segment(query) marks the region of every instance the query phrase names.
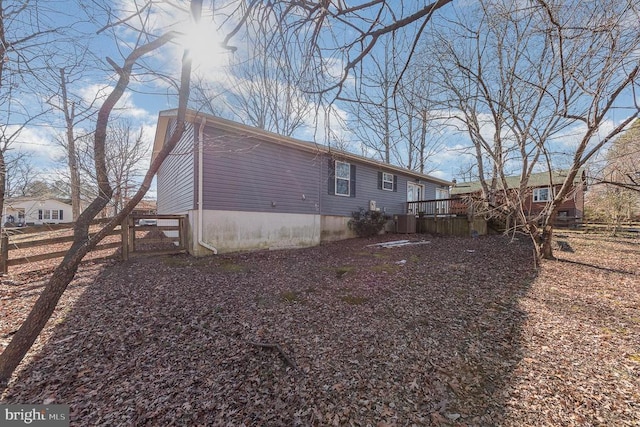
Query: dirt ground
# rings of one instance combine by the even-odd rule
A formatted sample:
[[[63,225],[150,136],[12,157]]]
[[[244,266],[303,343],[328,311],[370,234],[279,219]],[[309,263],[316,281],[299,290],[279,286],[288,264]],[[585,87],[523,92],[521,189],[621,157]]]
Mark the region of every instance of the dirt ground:
[[[2,396],[2,403],[57,403],[70,405],[72,426],[259,425],[464,426],[640,426],[640,239],[559,232],[558,261],[544,262],[540,269],[534,269],[532,248],[526,238],[514,241],[502,236],[467,238],[409,236],[414,244],[385,248],[374,244],[408,237],[396,235],[382,236],[372,240],[354,239],[307,249],[257,252],[197,259],[182,255],[135,259],[127,262],[87,263],[80,270],[47,327]],[[45,276],[27,272],[4,279],[0,288],[0,348],[4,348],[38,294]]]

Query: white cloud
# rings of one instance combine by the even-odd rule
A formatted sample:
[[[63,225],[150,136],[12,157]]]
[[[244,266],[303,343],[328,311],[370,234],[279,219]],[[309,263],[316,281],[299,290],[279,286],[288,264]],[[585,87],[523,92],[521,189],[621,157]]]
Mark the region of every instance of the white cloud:
[[[348,129],[346,125],[348,114],[345,110],[334,104],[327,106],[319,105],[313,102],[303,121],[307,124],[301,133],[301,138],[339,149],[349,149],[349,142],[352,138],[352,134]]]
[[[151,156],[156,129],[156,124],[155,123],[151,124],[142,124],[143,134],[143,139],[144,143],[147,148],[147,154],[141,161],[139,166],[141,171],[145,171],[149,168],[150,164]]]
[[[22,129],[17,136],[11,146],[11,150],[18,152],[27,154],[36,168],[41,172],[49,167],[64,155],[64,149],[54,142],[57,134],[54,128],[44,126],[42,127],[27,127]],[[11,126],[8,131],[12,131]]]
[[[122,96],[116,105],[114,111],[119,118],[127,118],[136,121],[155,121],[155,115],[143,108],[136,105],[135,95],[130,91],[126,91]],[[98,109],[113,89],[113,86],[107,86],[94,83],[90,83],[79,88],[78,92],[82,99],[85,105],[95,104]]]
[[[78,93],[85,105],[89,105],[96,102],[100,103],[104,101],[108,95],[111,89],[111,87],[107,85],[94,83],[88,83],[81,86],[77,89]]]
[[[155,121],[156,117],[152,113],[145,109],[140,107],[136,106],[132,93],[130,91],[124,93],[122,97],[116,105],[117,112],[119,117],[125,118],[129,118],[133,120],[140,121]]]
[[[585,136],[587,131],[587,125],[579,121],[578,123],[564,130],[555,136],[550,142],[555,146],[571,155],[574,152]],[[604,120],[595,135],[591,139],[590,145],[598,143],[608,135],[618,124],[611,120]]]

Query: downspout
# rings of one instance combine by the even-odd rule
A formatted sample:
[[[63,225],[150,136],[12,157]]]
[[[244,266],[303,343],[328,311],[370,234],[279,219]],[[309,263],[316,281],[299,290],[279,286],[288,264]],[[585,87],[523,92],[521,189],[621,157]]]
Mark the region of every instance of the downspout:
[[[198,227],[197,236],[198,244],[210,250],[216,255],[218,252],[217,248],[203,241],[203,168],[203,149],[204,129],[206,122],[206,118],[203,117],[199,128],[198,137]]]

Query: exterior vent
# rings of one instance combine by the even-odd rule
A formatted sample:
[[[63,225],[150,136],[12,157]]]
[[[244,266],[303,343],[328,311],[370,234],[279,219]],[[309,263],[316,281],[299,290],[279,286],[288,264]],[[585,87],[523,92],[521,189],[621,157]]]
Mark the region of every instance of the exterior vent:
[[[397,233],[410,234],[416,233],[416,220],[415,215],[411,214],[404,215],[397,215],[396,229]]]

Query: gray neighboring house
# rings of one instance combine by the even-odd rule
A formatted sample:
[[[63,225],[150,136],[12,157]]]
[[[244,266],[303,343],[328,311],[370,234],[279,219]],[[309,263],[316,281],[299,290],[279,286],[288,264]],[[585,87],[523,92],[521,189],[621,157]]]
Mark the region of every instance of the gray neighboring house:
[[[328,241],[354,237],[348,225],[352,212],[361,209],[378,209],[391,216],[406,213],[408,201],[442,198],[447,196],[450,182],[313,143],[287,137],[190,110],[187,114],[188,126],[180,141],[157,173],[157,214],[189,214],[188,251],[195,255],[272,248],[309,247]],[[152,156],[157,154],[175,126],[176,110],[160,111]]]

